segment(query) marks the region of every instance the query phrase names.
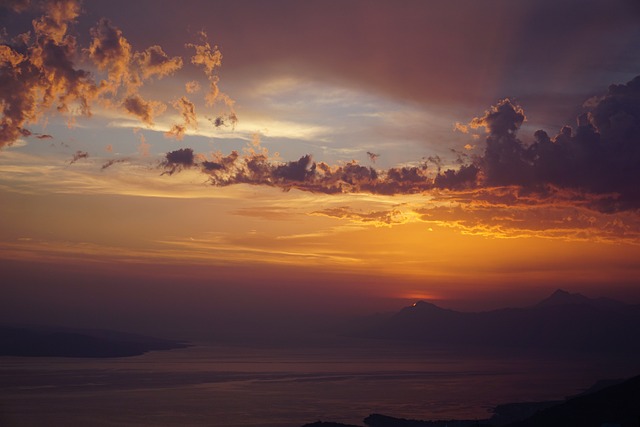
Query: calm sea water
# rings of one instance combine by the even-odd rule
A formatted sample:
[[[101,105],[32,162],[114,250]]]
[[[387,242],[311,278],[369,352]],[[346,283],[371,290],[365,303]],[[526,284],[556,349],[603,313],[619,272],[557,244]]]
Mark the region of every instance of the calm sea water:
[[[489,408],[500,403],[560,399],[589,387],[598,379],[631,377],[640,373],[640,363],[635,358],[550,354],[435,351],[417,348],[401,349],[359,344],[355,346],[331,346],[320,348],[265,348],[200,346],[118,359],[28,358],[0,358],[0,426],[156,426],[295,427],[320,419],[360,424],[363,417],[375,412],[399,417],[425,419],[489,418]]]

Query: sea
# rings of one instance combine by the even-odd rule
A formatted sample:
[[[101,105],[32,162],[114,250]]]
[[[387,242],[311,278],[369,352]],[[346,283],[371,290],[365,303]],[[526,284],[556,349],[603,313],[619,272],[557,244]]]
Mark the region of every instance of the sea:
[[[373,342],[317,346],[266,346],[197,344],[187,348],[150,352],[141,356],[107,359],[0,357],[0,426],[92,426],[99,427],[150,426],[297,427],[319,420],[362,425],[363,418],[372,413],[415,419],[485,419],[491,417],[491,408],[502,403],[560,400],[585,390],[601,379],[620,379],[640,374],[640,363],[634,355],[539,352],[511,350],[453,350],[416,347],[396,347]]]

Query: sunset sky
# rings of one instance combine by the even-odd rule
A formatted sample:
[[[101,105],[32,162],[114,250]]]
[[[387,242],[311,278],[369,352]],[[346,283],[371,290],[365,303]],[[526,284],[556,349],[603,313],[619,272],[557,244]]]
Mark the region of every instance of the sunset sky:
[[[532,303],[558,288],[640,302],[640,81],[640,8],[638,1],[331,1],[154,1],[1,0],[0,15],[0,262],[4,274],[0,321],[125,327],[147,331],[170,324],[174,335],[198,322],[242,321],[240,311],[291,313],[393,310],[421,298],[446,306],[471,310]]]

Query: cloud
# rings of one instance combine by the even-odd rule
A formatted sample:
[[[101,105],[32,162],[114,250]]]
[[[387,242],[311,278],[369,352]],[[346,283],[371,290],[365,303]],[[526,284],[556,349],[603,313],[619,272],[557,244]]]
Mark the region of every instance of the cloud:
[[[394,198],[386,201],[397,201],[392,206],[369,210],[348,206],[342,206],[314,211],[309,214],[338,219],[359,226],[390,227],[406,224],[419,223],[430,229],[446,228],[455,230],[463,234],[505,239],[526,238],[558,239],[568,241],[586,241],[590,242],[640,244],[640,218],[635,212],[627,211],[614,214],[596,211],[591,208],[594,196],[556,188],[550,190],[545,194],[529,193],[519,186],[480,188],[461,191],[436,191],[429,193],[429,200],[412,198]]]
[[[100,70],[107,71],[107,80],[100,83],[101,89],[115,95],[121,87],[125,89],[125,97],[134,94],[144,81],[154,77],[161,78],[173,74],[183,66],[183,60],[179,57],[170,58],[159,45],[152,46],[141,52],[133,52],[133,48],[120,29],[115,26],[106,18],[102,18],[90,32],[93,38],[90,46],[87,50],[89,57]]]
[[[144,122],[150,125],[153,125],[152,114],[153,110],[151,104],[142,99],[139,95],[132,95],[124,100],[123,105],[126,111],[140,118]]]
[[[134,54],[134,59],[141,72],[142,78],[146,79],[153,77],[164,77],[172,74],[181,68],[182,68],[183,62],[182,58],[178,57],[169,58],[160,46],[154,45],[142,52]]]
[[[640,208],[640,122],[640,76],[623,85],[612,85],[606,95],[591,99],[584,107],[588,110],[579,117],[576,129],[565,125],[554,138],[542,130],[535,131],[532,141],[525,143],[517,134],[526,119],[524,108],[511,99],[503,99],[467,125],[470,130],[485,130],[486,135],[483,154],[471,155],[454,150],[459,166],[444,168],[442,159],[436,155],[413,165],[379,169],[360,165],[356,160],[333,166],[313,159],[312,154],[307,154],[294,161],[283,162],[269,157],[266,150],[249,150],[242,154],[235,151],[226,156],[219,153],[208,159],[204,157],[183,167],[198,167],[207,175],[213,185],[224,186],[242,183],[330,194],[343,193],[402,194],[431,193],[439,190],[460,191],[518,187],[531,196],[532,200],[543,199],[563,188],[578,196],[573,203],[586,203],[593,209],[604,211],[616,211]],[[372,161],[378,155],[368,152]]]
[[[70,161],[69,164],[73,164],[74,163],[81,159],[85,159],[89,157],[89,152],[79,150],[75,152]]]
[[[199,65],[203,67],[210,84],[209,91],[205,98],[208,105],[213,105],[219,97],[220,93],[218,86],[219,78],[217,72],[222,63],[222,55],[217,46],[211,47],[207,40],[207,35],[203,30],[199,33],[202,40],[202,44],[187,43],[186,47],[195,49],[195,53],[191,58],[191,63],[195,65]]]
[[[106,18],[102,18],[98,22],[96,26],[91,29],[90,33],[93,38],[88,51],[89,58],[92,60],[99,70],[106,71],[108,80],[101,81],[100,86],[102,90],[116,94],[121,85],[127,86],[127,92],[132,91],[139,83],[135,77],[130,71],[130,64],[132,57],[132,49],[131,45],[123,35],[122,31],[116,27]]]
[[[426,165],[391,168],[385,171],[379,172],[370,167],[363,166],[354,160],[334,167],[322,162],[316,162],[311,155],[305,155],[294,161],[283,162],[270,159],[267,151],[260,147],[259,142],[255,143],[242,154],[232,151],[227,157],[218,152],[209,159],[203,156],[201,161],[180,162],[181,168],[174,168],[174,162],[169,159],[163,165],[172,174],[184,168],[199,167],[203,173],[207,174],[212,184],[218,186],[226,186],[240,183],[278,187],[286,190],[297,189],[325,194],[366,192],[376,194],[419,193],[434,188],[433,181],[428,174]]]
[[[172,102],[173,107],[180,112],[183,120],[182,124],[174,124],[170,130],[165,133],[165,137],[174,138],[178,140],[182,140],[188,128],[197,129],[197,117],[195,109],[195,104],[184,96]]]
[[[488,134],[484,154],[474,161],[479,170],[479,186],[519,185],[528,188],[538,188],[550,185],[599,194],[609,194],[608,202],[600,204],[599,208],[610,210],[636,209],[640,207],[640,189],[637,184],[640,180],[640,75],[626,84],[611,85],[604,96],[593,98],[584,105],[587,111],[579,116],[575,129],[567,124],[552,138],[543,130],[536,131],[530,144],[523,143],[517,136],[517,131],[525,119],[524,111],[520,106],[507,99],[500,102],[483,116],[472,120],[470,126],[475,128],[486,127]]]
[[[147,157],[151,154],[150,153],[151,144],[147,143],[146,139],[144,135],[139,128],[135,129],[134,128],[134,132],[138,137],[140,143],[137,148],[139,154],[143,157]]]
[[[459,191],[516,186],[542,196],[552,188],[567,189],[583,195],[595,208],[605,211],[635,210],[640,207],[640,93],[640,76],[627,83],[612,85],[604,95],[589,99],[576,123],[562,127],[555,134],[540,130],[521,139],[519,132],[526,120],[525,109],[514,99],[504,99],[467,124],[455,123],[456,131],[470,134],[483,132],[484,146],[477,140],[477,153],[450,163],[420,159],[387,169],[365,166],[353,161],[330,165],[314,158],[314,153],[307,153],[292,161],[282,162],[263,152],[236,152],[197,157],[190,164],[178,163],[181,168],[200,168],[215,186],[245,183],[331,194],[336,193],[411,194],[442,190]],[[22,137],[40,137],[28,128],[50,110],[66,113],[90,115],[93,102],[131,114],[147,125],[163,112],[164,104],[143,98],[139,92],[147,80],[160,79],[178,72],[185,62],[181,57],[168,55],[158,44],[136,52],[121,30],[107,19],[101,19],[90,30],[91,39],[87,49],[81,49],[69,30],[81,14],[80,3],[73,0],[53,0],[40,3],[43,14],[32,21],[32,36],[14,37],[10,43],[0,45],[0,147],[11,144]],[[218,88],[222,54],[218,47],[209,43],[203,31],[200,42],[185,45],[192,54],[188,61],[203,70],[209,84],[203,95],[207,106],[222,106],[226,112],[206,115],[214,128],[236,124],[234,101]],[[182,139],[185,133],[199,125],[195,103],[183,95],[172,104],[182,117],[166,133],[170,138]],[[105,79],[97,83],[91,73],[76,66],[84,53]],[[19,12],[29,9],[29,1],[12,1],[3,3],[8,10]],[[198,83],[190,80],[184,91],[196,94]],[[368,151],[369,158],[374,165],[378,155]],[[175,162],[169,161],[166,166],[175,172]]]
[[[186,83],[185,84],[185,89],[187,93],[195,93],[201,90],[201,87],[199,82],[194,80],[195,81],[190,81]]]
[[[456,229],[464,234],[503,238],[527,238],[531,237],[577,241],[599,241],[609,243],[621,243],[640,244],[640,218],[635,211],[624,211],[613,214],[592,209],[600,202],[607,199],[607,195],[597,195],[549,186],[545,192],[532,192],[520,186],[503,187],[480,188],[464,191],[433,194],[434,199],[431,203],[413,208],[421,220],[429,225]]]
[[[166,109],[166,105],[160,102],[154,101],[147,101],[137,94],[133,94],[125,99],[122,104],[123,108],[129,113],[139,118],[143,122],[149,126],[153,125],[153,120],[155,116],[163,113]]]
[[[14,37],[10,43],[0,44],[0,109],[2,116],[0,123],[0,149],[15,142],[18,138],[31,135],[26,126],[36,123],[44,116],[52,111],[71,115],[70,124],[76,114],[91,116],[92,103],[99,102],[102,108],[120,110],[132,115],[149,126],[153,125],[154,117],[163,113],[167,108],[162,102],[144,99],[138,92],[147,81],[172,75],[183,67],[183,59],[178,56],[171,57],[157,44],[137,53],[121,30],[106,18],[101,18],[90,30],[90,42],[86,49],[79,48],[75,37],[68,31],[80,15],[81,9],[79,0],[48,0],[36,4],[43,15],[32,21],[33,32]],[[215,93],[211,92],[206,95],[206,103],[212,105],[214,101],[221,101],[228,111],[224,114],[218,114],[221,124],[235,124],[237,119],[231,98],[219,92],[217,71],[221,64],[221,55],[217,47],[211,47],[206,41],[200,45],[187,45],[195,48],[196,53],[191,59],[193,63],[203,67]],[[183,116],[183,123],[174,125],[168,134],[180,139],[189,127],[196,127],[195,108],[192,102],[182,98],[174,103]],[[37,7],[26,1],[10,1],[2,5],[16,14]],[[78,67],[82,59],[88,59],[103,77],[98,82],[90,71]],[[192,81],[187,86],[187,91],[197,91],[197,84]]]
[[[89,72],[75,68],[73,61],[77,53],[76,38],[66,34],[69,24],[78,16],[80,8],[78,2],[70,0],[44,2],[45,15],[33,21],[34,35],[32,39],[21,37],[14,39],[13,45],[0,45],[0,108],[2,115],[0,122],[0,148],[13,143],[28,131],[24,128],[28,123],[37,121],[43,112],[54,106],[58,112],[66,113],[72,110],[85,115],[91,115],[90,104],[96,93],[96,88]]]
[[[389,227],[393,225],[397,225],[406,223],[416,219],[418,215],[410,211],[401,209],[395,207],[389,210],[363,212],[355,210],[349,207],[338,207],[311,212],[311,215],[316,215],[348,220],[355,223],[371,225],[378,227]]]
[[[165,170],[164,174],[171,175],[185,168],[189,168],[195,165],[195,161],[194,151],[190,148],[182,148],[177,150],[166,153],[162,166]]]
[[[4,7],[9,9],[15,12],[19,13],[23,12],[27,10],[31,7],[31,0],[6,0],[1,3],[0,8]]]
[[[456,122],[453,129],[456,131],[466,134],[470,133],[469,132],[469,125],[466,125],[459,122]]]
[[[80,0],[52,0],[44,2],[43,7],[45,15],[33,21],[34,31],[39,34],[45,34],[53,41],[61,45],[67,36],[68,25],[80,15]]]
[[[226,94],[221,92],[218,85],[220,79],[218,75],[218,70],[221,66],[222,62],[222,54],[216,45],[212,47],[207,40],[208,36],[203,30],[199,34],[203,44],[187,43],[186,47],[195,49],[195,53],[191,58],[191,63],[195,65],[202,66],[205,74],[209,82],[209,89],[205,96],[205,102],[207,106],[213,106],[218,102],[222,102],[228,110],[225,119],[235,125],[238,120],[234,107],[235,101]],[[188,86],[186,91],[199,89],[199,86]]]
[[[106,162],[101,166],[101,170],[105,170],[105,169],[109,168],[115,164],[122,163],[129,161],[131,159],[125,158],[121,158],[117,159],[113,159],[109,160]]]
[[[484,185],[493,186],[516,184],[526,184],[531,180],[527,173],[528,165],[522,155],[524,148],[523,144],[516,136],[517,131],[525,120],[524,110],[518,105],[508,99],[504,99],[485,113],[482,117],[473,119],[469,125],[472,129],[484,127],[488,133],[484,155],[479,161],[483,173]]]
[[[98,22],[97,26],[91,29],[93,39],[88,51],[89,56],[100,70],[107,71],[107,79],[100,82],[100,91],[111,104],[120,105],[128,113],[139,118],[142,122],[150,126],[153,125],[154,116],[161,114],[165,111],[166,107],[162,102],[145,100],[138,93],[140,87],[150,78],[161,78],[173,74],[183,66],[182,58],[178,57],[169,58],[160,46],[154,45],[141,52],[133,52],[132,46],[123,35],[122,31],[116,27],[108,20],[103,18]],[[123,92],[122,97],[118,96],[119,92]],[[122,98],[121,102],[115,101]]]

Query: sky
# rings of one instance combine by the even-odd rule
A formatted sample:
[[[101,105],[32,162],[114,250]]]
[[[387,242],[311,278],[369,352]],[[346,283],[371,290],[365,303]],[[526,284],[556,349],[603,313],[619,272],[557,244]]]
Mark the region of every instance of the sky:
[[[153,1],[1,0],[0,7],[0,261],[4,277],[0,321],[108,327],[184,335],[185,331],[249,329],[301,316],[321,317],[394,310],[422,298],[450,308],[477,310],[531,304],[557,288],[640,303],[640,5],[635,1],[304,1]]]

